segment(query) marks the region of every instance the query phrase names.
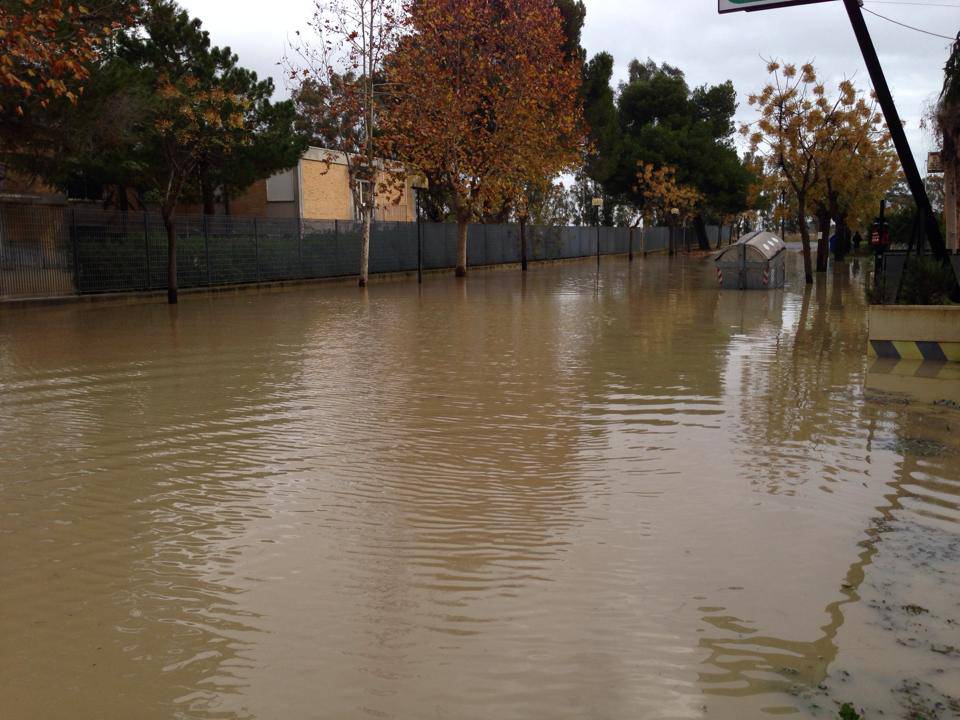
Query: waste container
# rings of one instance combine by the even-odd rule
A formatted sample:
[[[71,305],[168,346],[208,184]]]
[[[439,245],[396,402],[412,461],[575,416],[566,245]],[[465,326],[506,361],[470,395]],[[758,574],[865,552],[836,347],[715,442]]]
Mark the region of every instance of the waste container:
[[[738,241],[719,252],[715,258],[718,283],[724,289],[760,289],[783,288],[785,279],[786,246],[780,238],[770,232],[758,231],[743,235]]]

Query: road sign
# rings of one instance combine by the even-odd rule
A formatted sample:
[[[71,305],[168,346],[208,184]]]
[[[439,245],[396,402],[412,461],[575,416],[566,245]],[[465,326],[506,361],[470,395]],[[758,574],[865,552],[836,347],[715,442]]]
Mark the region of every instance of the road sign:
[[[753,11],[808,4],[831,1],[833,0],[718,0],[719,9],[719,13],[727,13],[741,11]]]

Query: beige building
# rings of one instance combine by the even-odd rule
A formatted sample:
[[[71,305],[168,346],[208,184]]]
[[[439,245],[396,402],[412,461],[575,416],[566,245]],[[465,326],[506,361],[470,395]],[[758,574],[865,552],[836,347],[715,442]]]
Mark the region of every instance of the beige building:
[[[230,200],[230,213],[239,216],[282,217],[298,217],[303,219],[342,220],[359,220],[360,216],[350,186],[347,156],[341,152],[311,147],[304,154],[296,167],[256,182],[241,196]],[[378,178],[377,185],[382,186],[377,198],[375,221],[415,221],[415,200],[411,178],[390,181],[392,175],[384,170]]]

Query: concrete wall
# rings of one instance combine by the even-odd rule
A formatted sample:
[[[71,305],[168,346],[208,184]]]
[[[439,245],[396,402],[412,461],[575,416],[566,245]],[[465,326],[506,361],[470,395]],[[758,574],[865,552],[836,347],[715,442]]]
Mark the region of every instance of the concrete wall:
[[[960,362],[960,306],[871,305],[869,309],[869,354],[874,357]]]

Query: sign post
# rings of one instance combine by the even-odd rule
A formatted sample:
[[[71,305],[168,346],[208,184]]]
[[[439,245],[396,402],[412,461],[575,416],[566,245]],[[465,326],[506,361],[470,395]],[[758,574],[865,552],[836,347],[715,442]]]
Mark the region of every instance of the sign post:
[[[719,0],[719,11],[721,14],[733,12],[744,11],[750,12],[760,10],[832,1],[833,0]]]

